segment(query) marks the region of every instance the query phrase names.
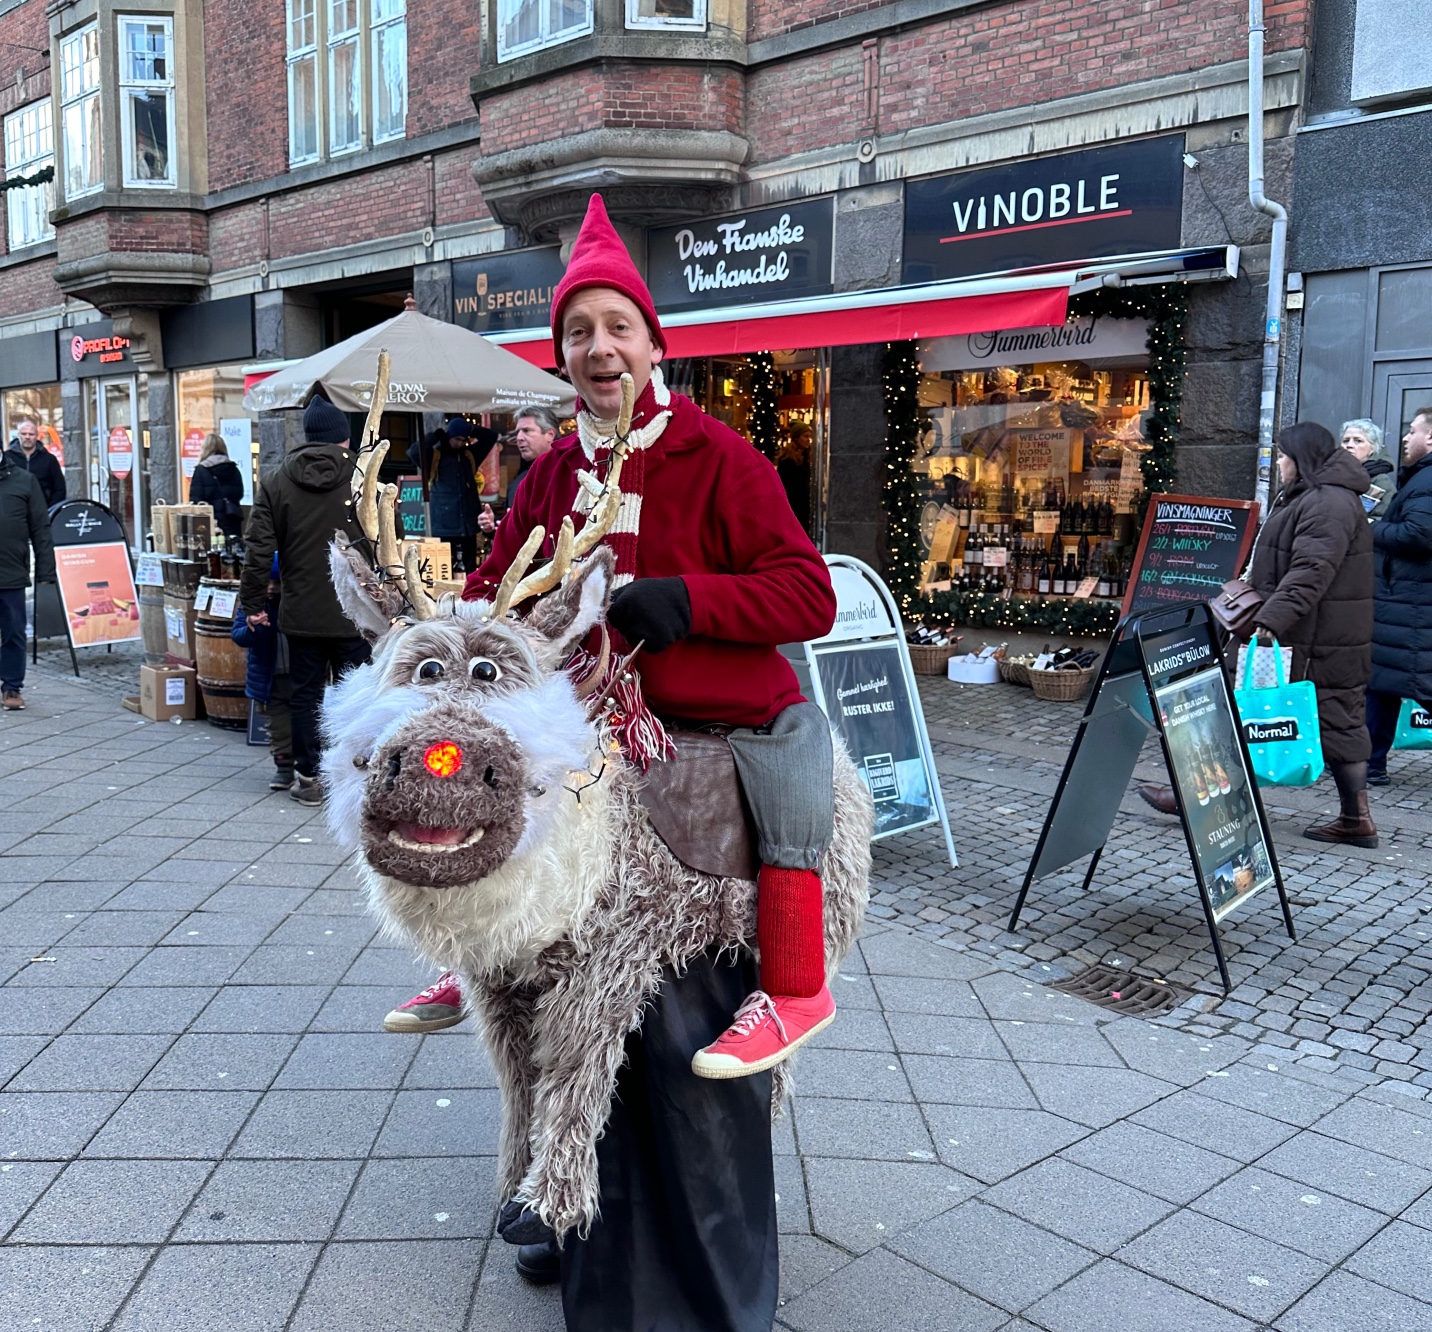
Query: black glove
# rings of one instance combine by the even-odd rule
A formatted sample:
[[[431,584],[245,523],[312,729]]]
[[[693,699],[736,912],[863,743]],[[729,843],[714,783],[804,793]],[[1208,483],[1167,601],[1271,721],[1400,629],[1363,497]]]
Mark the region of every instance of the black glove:
[[[644,642],[644,651],[656,655],[691,633],[691,604],[684,580],[678,577],[638,579],[617,590],[612,599],[607,616],[608,622],[632,645]]]

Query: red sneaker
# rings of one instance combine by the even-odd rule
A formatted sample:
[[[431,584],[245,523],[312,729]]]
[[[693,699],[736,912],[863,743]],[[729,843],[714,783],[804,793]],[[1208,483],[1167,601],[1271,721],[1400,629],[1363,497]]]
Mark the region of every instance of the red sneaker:
[[[453,1026],[462,1021],[465,1016],[459,978],[455,973],[446,972],[434,984],[386,1015],[383,1024],[386,1031],[408,1033],[434,1031]]]
[[[836,1006],[827,986],[822,985],[820,991],[812,997],[770,996],[759,990],[748,996],[739,1009],[732,1024],[717,1041],[697,1052],[692,1061],[692,1071],[699,1076],[712,1079],[727,1079],[747,1076],[767,1070],[785,1059],[808,1040],[834,1021]]]

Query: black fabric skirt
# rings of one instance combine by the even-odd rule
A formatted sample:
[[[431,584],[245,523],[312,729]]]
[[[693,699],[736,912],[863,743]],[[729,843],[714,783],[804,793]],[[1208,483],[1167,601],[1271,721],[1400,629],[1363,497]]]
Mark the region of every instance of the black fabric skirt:
[[[681,978],[668,973],[640,1028],[626,1042],[627,1063],[619,1073],[611,1115],[598,1148],[601,1214],[586,1240],[569,1237],[561,1261],[563,1307],[567,1332],[770,1332],[777,1304],[779,1264],[771,1138],[769,1073],[727,1081],[697,1078],[690,1070],[691,1056],[728,1026],[739,1004],[757,984],[753,961],[720,964],[709,955],[696,959]]]

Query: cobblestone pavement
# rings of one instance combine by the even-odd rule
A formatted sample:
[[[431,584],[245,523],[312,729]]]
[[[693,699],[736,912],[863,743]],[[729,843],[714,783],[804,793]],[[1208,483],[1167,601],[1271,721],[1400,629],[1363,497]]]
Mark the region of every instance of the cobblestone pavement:
[[[1235,990],[1224,1000],[1181,830],[1175,820],[1154,813],[1131,790],[1089,892],[1082,891],[1084,863],[1035,883],[1016,935],[1005,928],[1084,705],[1048,703],[1015,686],[960,686],[930,678],[921,689],[961,863],[952,873],[939,835],[925,831],[880,843],[872,914],[1045,979],[1071,974],[1094,962],[1111,962],[1186,986],[1196,992],[1168,1021],[1196,1034],[1231,1033],[1315,1068],[1334,1069],[1371,1085],[1388,1077],[1432,1089],[1432,903],[1428,897],[1428,850],[1432,845],[1432,752],[1393,752],[1389,766],[1393,785],[1372,791],[1372,806],[1383,844],[1376,850],[1323,847],[1300,836],[1303,828],[1336,812],[1337,799],[1329,777],[1307,790],[1278,789],[1264,793],[1299,935],[1296,945],[1288,940],[1274,894],[1266,893],[1223,921],[1222,934]],[[1134,780],[1167,780],[1156,741],[1149,741]]]
[[[951,872],[931,837],[882,844],[876,916],[836,983],[842,1017],[800,1061],[798,1102],[776,1133],[783,1295],[779,1324],[795,1332],[1083,1332],[1275,1328],[1280,1332],[1432,1329],[1432,1105],[1421,1098],[1419,980],[1397,979],[1396,997],[1361,1030],[1332,1021],[1358,1002],[1333,984],[1366,976],[1365,999],[1416,964],[1425,868],[1371,854],[1306,852],[1295,833],[1328,794],[1279,795],[1279,834],[1305,940],[1295,952],[1278,933],[1277,911],[1261,903],[1228,932],[1240,995],[1203,1012],[1202,995],[1161,1024],[1121,1017],[1041,987],[1036,979],[1108,955],[1208,988],[1210,964],[1177,833],[1134,808],[1086,902],[1063,877],[1038,884],[1020,936],[1001,931],[1079,708],[1039,704],[1009,687],[963,691],[936,681],[926,694],[964,864]],[[497,1103],[488,1066],[466,1027],[417,1040],[376,1031],[382,1013],[431,977],[403,951],[377,940],[346,869],[313,813],[267,791],[264,755],[205,725],[150,724],[122,711],[105,680],[69,681],[46,665],[31,682],[29,710],[0,724],[0,1329],[282,1329],[554,1332],[562,1323],[555,1293],[525,1288],[490,1231]],[[1339,996],[1326,1041],[1298,1052],[1300,1006],[1323,991]],[[1378,807],[1416,798],[1418,762],[1401,759]],[[1333,1031],[1390,1040],[1400,1010],[1407,1029],[1360,1064]],[[1259,1017],[1289,1016],[1287,1033]]]

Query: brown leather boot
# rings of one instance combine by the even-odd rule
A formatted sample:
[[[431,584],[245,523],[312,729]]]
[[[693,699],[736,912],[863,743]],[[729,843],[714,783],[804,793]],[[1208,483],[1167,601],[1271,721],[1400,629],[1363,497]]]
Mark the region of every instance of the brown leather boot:
[[[1342,814],[1325,824],[1309,827],[1303,832],[1305,837],[1316,841],[1356,846],[1373,849],[1379,845],[1377,830],[1371,818],[1367,790],[1357,793],[1357,814],[1353,816]]]
[[[1137,787],[1138,794],[1149,806],[1162,813],[1170,815],[1178,815],[1178,806],[1172,786],[1144,782]]]

